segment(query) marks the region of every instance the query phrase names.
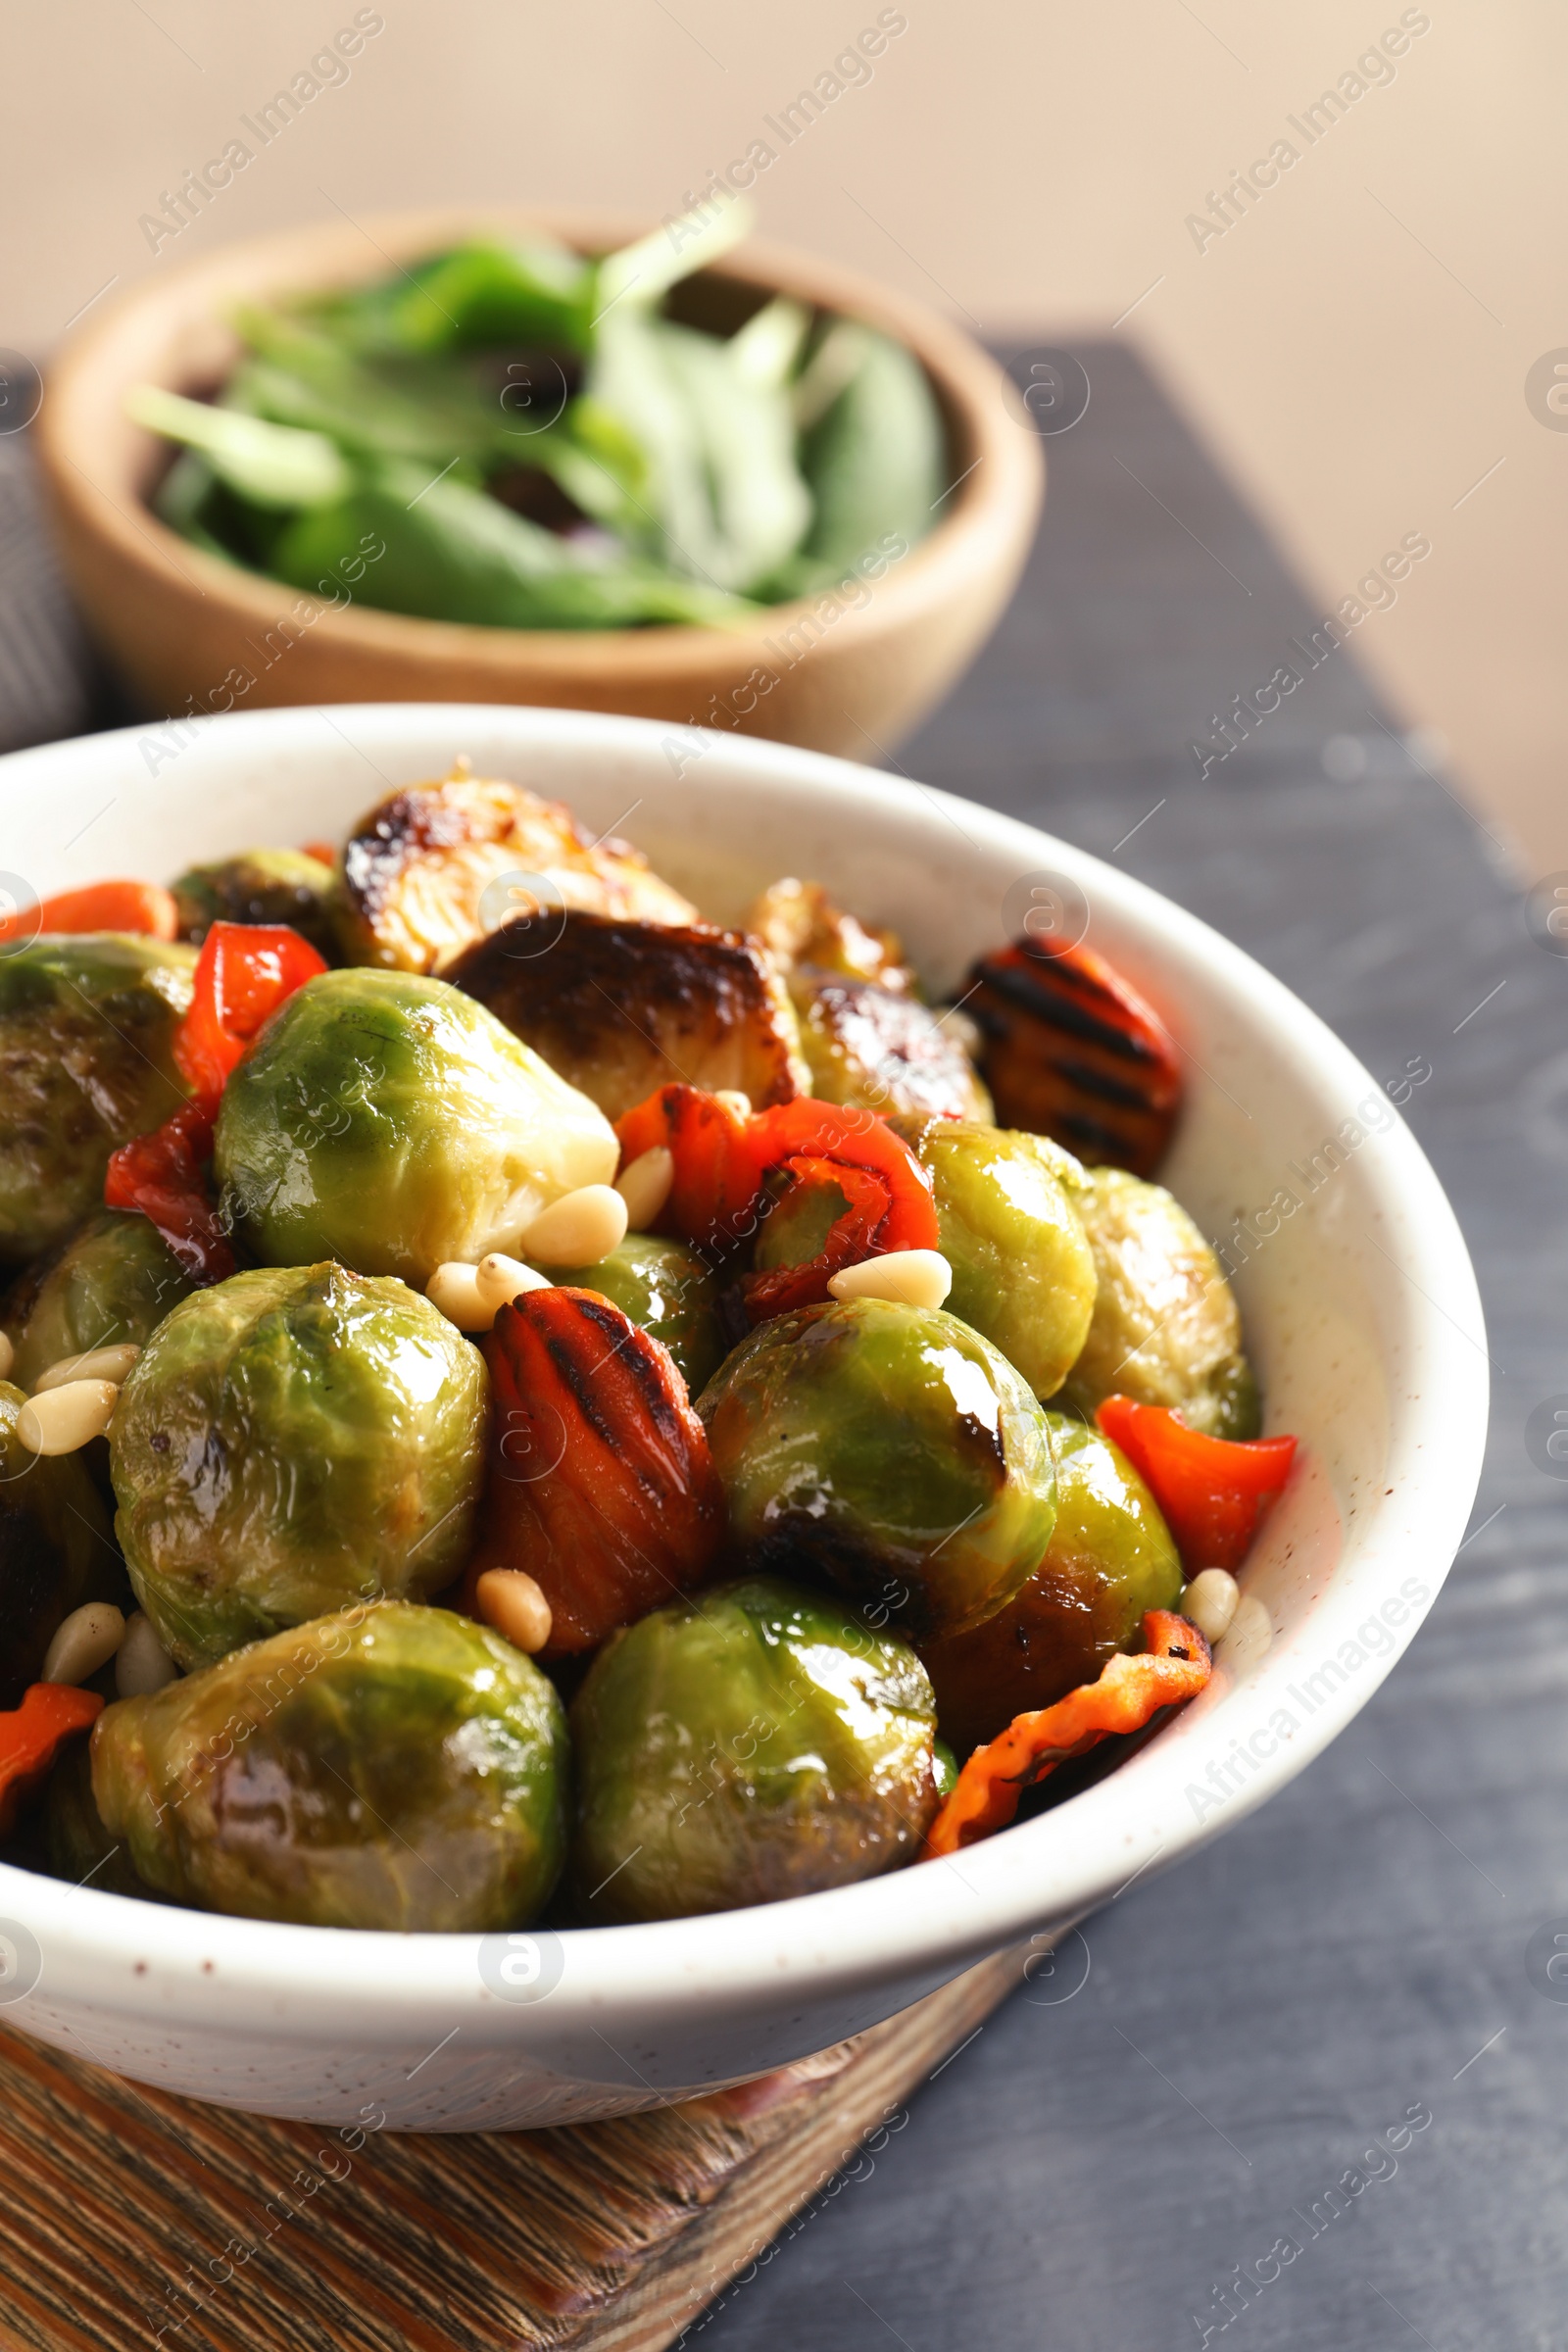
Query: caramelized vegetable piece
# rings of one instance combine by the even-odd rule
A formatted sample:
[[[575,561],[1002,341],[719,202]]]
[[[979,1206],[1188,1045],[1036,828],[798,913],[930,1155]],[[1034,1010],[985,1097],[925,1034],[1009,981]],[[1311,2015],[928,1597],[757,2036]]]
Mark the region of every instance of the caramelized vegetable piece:
[[[106,1703],[96,1692],[59,1684],[37,1683],[27,1688],[18,1709],[0,1714],[0,1840],[13,1835],[24,1806],[40,1789],[66,1740],[91,1727]]]
[[[287,925],[309,941],[328,961],[336,958],[336,940],[326,901],[334,876],[335,852],[323,858],[307,850],[255,849],[186,870],[172,885],[180,937],[199,947],[215,922],[221,920],[254,925]]]
[[[78,1226],[58,1249],[29,1268],[7,1297],[0,1319],[15,1348],[11,1377],[27,1393],[53,1365],[107,1346],[143,1345],[161,1320],[193,1286],[160,1232],[145,1216],[101,1210]]]
[[[493,1385],[494,1420],[481,1538],[464,1588],[468,1593],[487,1568],[523,1569],[537,1581],[551,1607],[553,1624],[547,1658],[593,1649],[612,1631],[702,1583],[713,1563],[723,1529],[723,1497],[703,1426],[689,1403],[685,1383],[665,1348],[599,1294],[564,1286],[525,1293],[501,1309],[482,1344]]]
[[[158,885],[128,880],[111,880],[56,894],[29,907],[0,916],[0,943],[47,934],[76,934],[110,932],[141,935],[166,942],[175,939],[177,928],[176,905],[170,892]]]
[[[1053,1136],[1088,1164],[1110,1162],[1146,1176],[1153,1172],[1166,1149],[1180,1104],[1181,1085],[1176,1046],[1156,1012],[1105,959],[1082,945],[1054,952],[1025,938],[973,965],[961,1003],[987,1042],[980,1065],[1001,1124]]]
[[[914,996],[880,985],[801,969],[792,974],[791,985],[813,1097],[841,1104],[860,1104],[884,1113],[918,1113],[983,1121],[991,1120],[991,1100],[958,1040]]]
[[[999,1734],[1016,1715],[1053,1704],[1079,1685],[1092,1681],[1112,1655],[1134,1643],[1143,1616],[1152,1608],[1174,1608],[1184,1581],[1175,1543],[1145,1482],[1120,1449],[1095,1428],[1053,1411],[1047,1415],[1056,1458],[1057,1517],[1044,1556],[1011,1601],[978,1629],[921,1650],[934,1686],[944,1732],[962,1755]]]
[[[433,972],[505,920],[536,909],[541,938],[549,938],[563,906],[657,922],[690,923],[697,910],[654,873],[640,854],[615,838],[593,842],[566,809],[509,782],[476,778],[460,769],[444,780],[399,790],[368,813],[345,846],[333,906],[342,948],[349,960],[419,973]]]
[[[1053,1706],[1017,1716],[1007,1730],[970,1756],[927,1836],[925,1858],[950,1855],[1012,1822],[1022,1793],[1063,1762],[1088,1751],[1108,1736],[1139,1731],[1163,1707],[1184,1702],[1204,1689],[1211,1671],[1210,1645],[1195,1626],[1168,1611],[1150,1611],[1143,1620],[1144,1652],[1112,1656],[1095,1683],[1078,1688]]]
[[[1189,1427],[1177,1412],[1137,1402],[1119,1394],[1104,1400],[1096,1416],[1102,1431],[1127,1453],[1149,1485],[1174,1537],[1189,1578],[1212,1566],[1234,1571],[1246,1558],[1261,1515],[1282,1491],[1291,1473],[1298,1442],[1293,1435],[1240,1443],[1209,1436]]]
[[[902,943],[895,932],[866,925],[838,906],[819,883],[787,878],[774,883],[755,902],[746,918],[745,930],[758,937],[784,970],[808,965],[822,973],[875,984],[890,991],[908,992],[915,986],[915,973],[904,956]]]
[[[740,934],[706,925],[677,925],[561,910],[547,920],[548,950],[541,953],[539,917],[522,916],[475,944],[444,969],[444,977],[485,1005],[613,1120],[666,1082],[682,1080],[710,1092],[729,1090],[745,1094],[756,1108],[789,1101],[808,1090],[808,1072],[801,1057],[795,1012],[767,956]]]

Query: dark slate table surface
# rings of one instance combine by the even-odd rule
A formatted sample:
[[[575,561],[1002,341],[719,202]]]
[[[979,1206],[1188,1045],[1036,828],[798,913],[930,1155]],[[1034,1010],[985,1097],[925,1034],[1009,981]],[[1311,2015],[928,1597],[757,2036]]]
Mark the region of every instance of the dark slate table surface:
[[[1051,440],[1047,519],[1021,592],[981,662],[894,764],[1108,856],[1233,936],[1317,1009],[1377,1072],[1425,1056],[1433,1071],[1406,1113],[1460,1212],[1480,1273],[1495,1368],[1488,1468],[1467,1540],[1427,1627],[1348,1733],[1271,1804],[1181,1869],[1132,1890],[1002,2010],[687,2338],[713,2352],[903,2345],[905,2352],[1153,2352],[1211,2343],[1252,2352],[1563,2351],[1568,2347],[1568,1988],[1545,1975],[1552,1932],[1568,1933],[1568,1600],[1563,1480],[1542,1428],[1568,1395],[1561,1304],[1568,1249],[1568,961],[1535,944],[1501,849],[1464,810],[1439,761],[1370,689],[1350,646],[1323,662],[1233,756],[1201,777],[1191,745],[1212,740],[1211,715],[1263,682],[1322,616],[1206,452],[1123,346],[1080,345],[1094,396],[1080,423]],[[0,482],[12,554],[0,566],[0,706],[32,692],[80,724],[60,671],[73,651],[69,618],[38,589],[24,491],[14,468]],[[1425,2121],[1398,2153],[1365,2153],[1412,2111]],[[99,689],[100,724],[122,715]]]

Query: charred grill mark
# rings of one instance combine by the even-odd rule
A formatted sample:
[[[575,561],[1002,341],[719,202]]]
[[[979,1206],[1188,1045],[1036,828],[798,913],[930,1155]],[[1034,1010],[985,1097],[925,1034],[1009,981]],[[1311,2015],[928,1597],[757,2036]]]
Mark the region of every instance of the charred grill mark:
[[[1121,1058],[1146,1063],[1155,1063],[1158,1057],[1146,1040],[1090,1009],[1054,975],[1049,982],[1040,971],[995,960],[980,966],[984,985],[1034,1017]]]
[[[1137,1112],[1147,1112],[1152,1107],[1148,1095],[1137,1087],[1085,1062],[1058,1058],[1054,1065],[1058,1076],[1066,1084],[1102,1102]]]

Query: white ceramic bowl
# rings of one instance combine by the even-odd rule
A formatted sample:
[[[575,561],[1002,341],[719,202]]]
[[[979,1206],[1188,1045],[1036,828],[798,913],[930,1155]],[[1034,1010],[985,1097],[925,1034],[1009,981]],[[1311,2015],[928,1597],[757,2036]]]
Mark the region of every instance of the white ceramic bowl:
[[[1249,1623],[1221,1643],[1211,1687],[1127,1764],[1059,1808],[952,1858],[853,1887],[707,1919],[515,1939],[348,1933],[190,1914],[0,1868],[0,1998],[6,2023],[150,2082],[226,2104],[338,2124],[378,2108],[401,2129],[511,2128],[612,2114],[678,2098],[777,2066],[888,2017],[1006,1941],[1060,1928],[1235,1822],[1305,1765],[1364,1704],[1413,1635],[1460,1541],[1479,1474],[1488,1401],[1481,1308],[1462,1237],[1430,1166],[1376,1081],[1309,1011],[1233,945],[1138,883],[1028,826],[925,789],[797,749],[602,715],[511,708],[407,705],[286,710],[214,719],[180,748],[167,729],[128,730],[0,760],[0,862],[41,891],[105,874],[167,878],[192,859],[263,842],[337,836],[387,788],[443,772],[454,756],[570,802],[593,829],[622,829],[710,913],[733,918],[760,885],[785,871],[821,877],[860,914],[902,930],[928,983],[943,991],[1006,929],[1003,901],[1019,877],[1048,870],[1086,894],[1092,941],[1121,963],[1168,1016],[1186,1053],[1190,1101],[1166,1178],[1212,1235],[1231,1235],[1239,1211],[1255,1237],[1238,1285],[1272,1429],[1298,1433],[1304,1460],[1246,1567]]]

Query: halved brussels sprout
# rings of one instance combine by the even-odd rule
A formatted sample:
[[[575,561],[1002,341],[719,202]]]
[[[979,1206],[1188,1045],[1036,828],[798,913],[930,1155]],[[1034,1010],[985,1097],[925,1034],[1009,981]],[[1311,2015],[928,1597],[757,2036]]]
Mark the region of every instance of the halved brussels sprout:
[[[532,1661],[488,1628],[445,1611],[394,1602],[321,1618],[238,1650],[200,1674],[106,1709],[91,1740],[91,1788],[105,1831],[123,1843],[140,1878],[173,1900],[241,1916],[357,1929],[487,1932],[527,1925],[549,1897],[564,1857],[568,1746],[564,1712],[553,1687]]]
[[[1097,1430],[1064,1414],[1048,1413],[1056,1453],[1058,1513],[1046,1556],[1007,1605],[979,1629],[922,1650],[935,1689],[942,1730],[961,1757],[997,1735],[1019,1713],[1048,1706],[1081,1684],[1094,1681],[1111,1653],[1133,1645],[1145,1611],[1175,1608],[1183,1579],[1177,1547],[1148,1488],[1126,1456]]]
[[[570,908],[508,923],[444,967],[444,977],[479,1001],[614,1120],[665,1084],[683,1081],[708,1091],[744,1092],[755,1109],[793,1100],[808,1089],[795,1011],[776,969],[755,942],[713,926],[623,920]]]
[[[334,883],[334,868],[307,852],[282,848],[261,848],[189,869],[172,884],[181,938],[199,946],[215,921],[290,926],[307,939],[328,962],[338,961],[338,945],[328,898]]]
[[[573,1870],[579,1907],[595,1923],[669,1918],[773,1901],[869,1878],[914,1858],[939,1802],[933,1748],[935,1714],[928,1678],[911,1649],[894,1636],[873,1633],[841,1603],[771,1580],[755,1578],[660,1609],[611,1640],[591,1668],[570,1711],[579,1801]]]
[[[50,1640],[64,1617],[89,1599],[119,1599],[124,1592],[124,1570],[110,1534],[109,1517],[79,1454],[38,1456],[16,1437],[16,1420],[26,1399],[22,1388],[0,1380],[0,1709],[17,1706],[26,1686],[37,1680]]]
[[[573,1274],[575,1284],[609,1298],[632,1321],[667,1348],[695,1399],[727,1352],[717,1316],[718,1286],[710,1268],[687,1244],[658,1235],[631,1233],[609,1256]]]
[[[234,1233],[265,1263],[301,1265],[329,1255],[366,1274],[398,1275],[421,1287],[444,1260],[475,1262],[490,1250],[517,1253],[523,1229],[557,1197],[583,1185],[612,1182],[619,1156],[615,1134],[604,1115],[478,1003],[442,981],[398,972],[356,969],[318,974],[287,999],[228,1081],[217,1129],[214,1164]]]
[[[186,1298],[158,1328],[125,1380],[110,1433],[120,1539],[138,1599],[168,1652],[185,1668],[207,1663],[256,1637],[316,1617],[355,1598],[428,1596],[456,1577],[470,1546],[483,1471],[489,1386],[481,1355],[430,1302],[396,1280],[363,1278],[329,1262],[316,1267],[249,1270]]]
[[[861,1105],[885,1113],[916,1113],[973,1120],[990,1120],[991,1100],[960,1042],[912,994],[799,968],[790,979],[813,1097],[836,1103]]]
[[[1098,1293],[1087,1340],[1061,1394],[1061,1403],[1088,1419],[1104,1396],[1119,1392],[1141,1402],[1177,1408],[1194,1429],[1231,1440],[1256,1437],[1260,1422],[1256,1385],[1243,1350],[1239,1309],[1215,1255],[1191,1216],[1167,1191],[1115,1167],[1086,1169],[1075,1196],[1098,1269]]]
[[[1054,1471],[1044,1413],[1020,1375],[987,1340],[952,1315],[873,1298],[789,1312],[762,1325],[727,1358],[699,1403],[729,1503],[731,1540],[748,1567],[841,1586],[873,1624],[889,1624],[922,1642],[983,1623],[1010,1598],[1045,1552],[1054,1518]]]
[[[58,1242],[102,1199],[105,1170],[113,1150],[170,1117],[187,1091],[172,1057],[172,1037],[190,1002],[195,954],[188,946],[113,933],[45,936],[0,957],[0,1262],[23,1263]]]
[[[141,1346],[172,1307],[191,1291],[191,1282],[157,1227],[141,1214],[104,1210],[84,1221],[56,1252],[24,1275],[5,1301],[4,1326],[14,1346],[13,1377],[26,1391],[55,1363],[97,1348],[129,1343]]]
[[[446,779],[399,790],[366,814],[345,847],[333,905],[342,950],[350,961],[428,974],[515,913],[564,906],[656,922],[690,923],[696,908],[652,871],[642,855],[617,838],[590,840],[567,808],[509,782],[470,776],[464,766]]]
[[[1002,1350],[1042,1399],[1056,1393],[1084,1347],[1098,1287],[1094,1256],[1072,1195],[1083,1173],[1068,1153],[1044,1137],[961,1121],[902,1119],[890,1121],[932,1174],[943,1251],[955,1270],[947,1310],[972,1325]]]

